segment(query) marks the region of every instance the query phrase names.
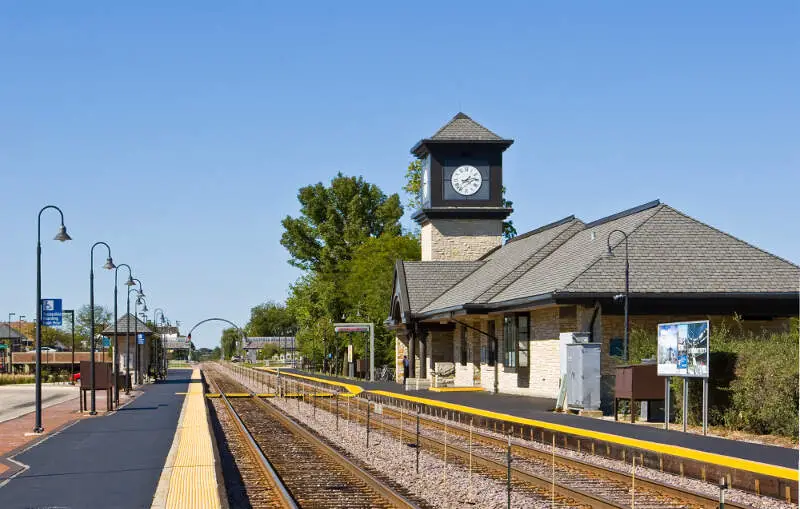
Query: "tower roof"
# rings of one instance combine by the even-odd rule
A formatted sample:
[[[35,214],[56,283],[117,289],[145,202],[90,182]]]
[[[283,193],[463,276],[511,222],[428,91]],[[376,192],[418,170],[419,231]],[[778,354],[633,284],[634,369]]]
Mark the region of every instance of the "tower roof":
[[[504,145],[503,150],[512,144],[513,140],[503,138],[479,123],[475,121],[463,112],[459,112],[447,123],[429,138],[421,140],[411,149],[411,153],[419,157],[423,157],[428,151],[426,145],[437,143],[491,143]]]

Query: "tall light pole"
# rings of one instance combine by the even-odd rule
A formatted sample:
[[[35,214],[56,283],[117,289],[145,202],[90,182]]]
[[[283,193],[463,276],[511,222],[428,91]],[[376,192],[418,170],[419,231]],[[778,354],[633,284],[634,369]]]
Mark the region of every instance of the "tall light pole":
[[[62,313],[69,313],[71,316],[71,333],[72,339],[71,358],[71,367],[70,371],[71,375],[70,381],[74,384],[74,381],[71,379],[74,377],[75,369],[75,329],[74,325],[75,319],[75,310],[63,310]]]
[[[120,267],[124,267],[128,269],[129,275],[128,279],[125,284],[127,287],[135,286],[135,283],[132,278],[132,272],[131,267],[127,264],[123,263],[118,265],[115,269],[114,300],[114,349],[113,354],[114,358],[113,362],[114,382],[114,398],[116,406],[119,407],[119,384],[118,386],[119,376],[118,325],[118,272]],[[128,313],[129,311],[129,304],[128,306]]]
[[[47,205],[40,210],[38,214],[37,227],[37,261],[36,314],[36,358],[35,381],[35,423],[33,432],[38,434],[44,431],[42,424],[41,369],[41,322],[42,318],[41,299],[41,217],[43,212],[48,209],[54,209],[58,211],[61,217],[61,224],[58,231],[54,239],[63,242],[72,239],[67,233],[64,223],[63,213],[58,207],[51,205]]]
[[[145,296],[143,292],[141,281],[136,278],[132,278],[139,286],[137,299],[136,299],[134,307],[134,338],[136,342],[135,359],[135,370],[136,374],[135,383],[139,384],[138,368],[139,362],[138,351],[138,306],[142,301]]]
[[[137,292],[137,298],[141,291],[134,288],[129,288],[127,297],[126,312],[127,319],[126,328],[126,378],[126,394],[130,394],[131,385],[132,383],[130,375],[130,299],[131,292]],[[133,281],[137,281],[134,277]]]
[[[139,347],[143,346],[138,343],[138,335],[137,333],[136,353],[137,375],[137,379],[142,383],[143,376],[144,361],[142,349]],[[144,297],[139,298],[142,302],[142,309],[141,313],[143,324],[144,322],[146,326],[146,318],[147,320],[146,312],[148,309],[146,305],[146,301]],[[138,327],[138,319],[136,323]]]
[[[110,246],[102,240],[93,244],[90,250],[90,345],[90,367],[91,389],[91,400],[90,415],[96,415],[96,396],[95,389],[96,385],[95,368],[95,317],[94,294],[94,248],[101,244],[106,247],[108,254],[106,262],[103,266],[104,269],[111,270],[116,268],[112,259]]]
[[[163,334],[159,332],[159,341],[158,346],[155,350],[155,358],[154,363],[156,367],[156,379],[158,376],[158,372],[160,371],[159,352],[159,348],[163,340]],[[163,324],[165,319],[164,314],[164,310],[161,308],[156,308],[153,312],[153,325],[157,328],[156,316],[160,311],[161,317],[161,323]]]
[[[624,323],[625,321],[623,352],[624,363],[628,361],[629,326],[629,264],[628,241],[628,234],[622,230],[616,229],[608,233],[607,241],[608,255],[613,255],[610,240],[612,235],[617,232],[623,234],[625,245],[625,289],[623,299],[624,297]],[[618,295],[614,297],[615,300],[621,296]]]

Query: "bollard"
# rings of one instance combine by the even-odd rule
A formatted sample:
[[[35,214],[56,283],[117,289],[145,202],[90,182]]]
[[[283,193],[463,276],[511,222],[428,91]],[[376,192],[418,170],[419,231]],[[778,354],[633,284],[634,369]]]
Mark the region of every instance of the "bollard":
[[[510,509],[511,507],[511,464],[512,460],[511,451],[511,438],[509,434],[508,438],[507,455],[507,508]]]
[[[420,443],[420,416],[419,407],[417,408],[416,425],[416,473],[419,474],[419,465]]]
[[[370,423],[370,408],[369,399],[367,396],[366,401],[367,405],[366,420],[366,447],[369,448]]]

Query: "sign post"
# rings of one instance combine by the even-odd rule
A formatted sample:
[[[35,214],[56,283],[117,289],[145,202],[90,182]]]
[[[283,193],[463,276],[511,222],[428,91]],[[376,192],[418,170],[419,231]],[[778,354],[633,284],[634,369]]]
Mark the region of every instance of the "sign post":
[[[369,332],[370,336],[369,343],[369,380],[374,381],[374,323],[335,323],[334,328],[336,333],[343,332]],[[349,353],[350,358],[352,363],[352,354]]]
[[[683,432],[687,430],[688,398],[688,378],[701,378],[703,383],[702,407],[703,435],[707,432],[709,357],[709,321],[676,322],[658,325],[657,368],[657,375],[665,377],[665,430],[669,425],[670,376],[678,376],[683,378],[683,399],[682,403],[683,413]]]

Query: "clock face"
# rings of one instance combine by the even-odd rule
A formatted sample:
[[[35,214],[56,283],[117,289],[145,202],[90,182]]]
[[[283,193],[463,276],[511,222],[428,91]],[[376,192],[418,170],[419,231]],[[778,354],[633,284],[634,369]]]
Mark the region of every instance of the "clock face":
[[[470,165],[462,165],[454,170],[451,179],[452,186],[460,195],[469,196],[474,194],[480,189],[482,182],[482,178],[478,169]]]

